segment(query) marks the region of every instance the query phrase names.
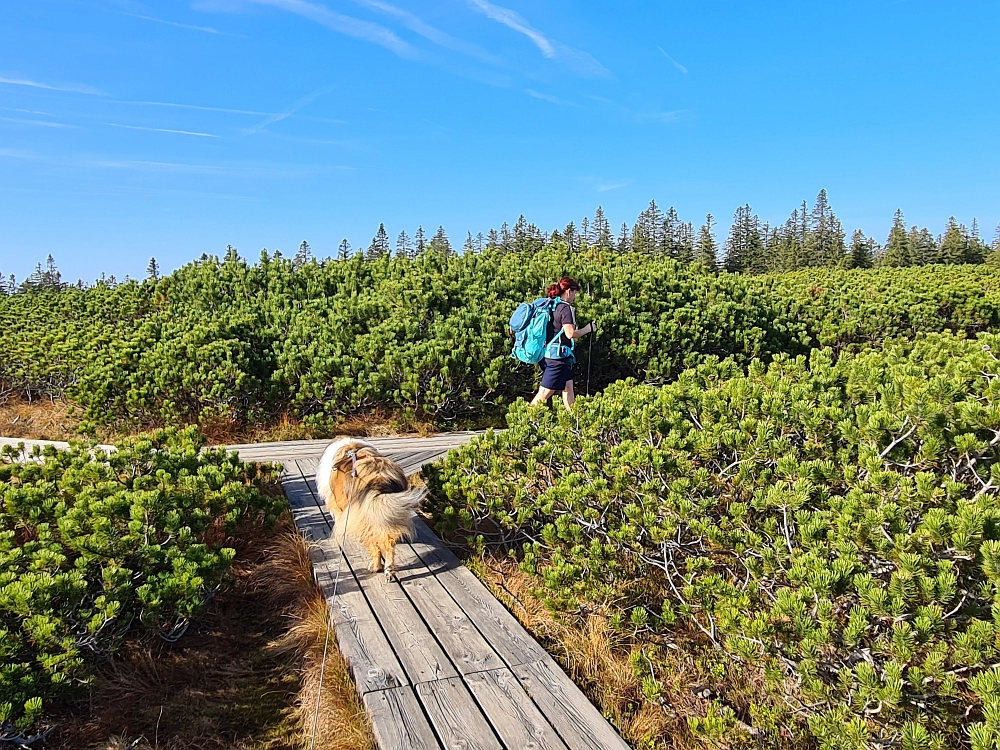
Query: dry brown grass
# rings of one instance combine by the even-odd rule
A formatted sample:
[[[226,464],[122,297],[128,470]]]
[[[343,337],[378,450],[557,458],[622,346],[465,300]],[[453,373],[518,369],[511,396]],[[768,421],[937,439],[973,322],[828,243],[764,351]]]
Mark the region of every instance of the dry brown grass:
[[[78,438],[79,410],[67,401],[59,399],[53,401],[42,399],[29,402],[20,399],[8,398],[0,403],[0,436],[5,437],[63,441]]]
[[[154,639],[140,639],[128,644],[120,657],[100,668],[87,699],[66,705],[51,719],[59,725],[45,747],[57,750],[145,750],[302,750],[311,746],[314,713],[328,617],[325,602],[314,586],[307,546],[287,522],[277,533],[238,542],[233,584],[220,593],[186,635],[176,644],[166,644]],[[316,748],[373,750],[367,720],[347,670],[332,639],[327,660]],[[349,738],[349,744],[336,744],[335,738]]]
[[[308,426],[288,413],[282,414],[275,423],[267,425],[250,425],[224,418],[204,418],[198,427],[209,445],[220,445],[318,439],[337,436],[380,437],[403,435],[429,436],[439,431],[431,421],[394,413],[381,411],[368,414],[345,417],[329,429],[323,430]],[[9,397],[0,404],[0,437],[64,441],[80,437],[78,430],[83,412],[81,408],[64,399],[27,401]],[[127,430],[112,428],[100,428],[96,437],[103,442],[111,442],[149,430],[150,426]]]
[[[482,559],[468,559],[467,564],[491,591],[548,650],[629,743],[638,748],[656,748],[660,750],[691,750],[705,746],[690,733],[687,722],[689,716],[705,716],[708,703],[692,690],[698,685],[698,669],[686,653],[662,645],[645,643],[626,630],[618,633],[610,626],[609,611],[599,610],[572,616],[555,616],[532,591],[540,585],[537,580],[521,571],[512,560],[487,556]],[[643,677],[653,677],[660,685],[660,694],[654,702],[643,691]]]

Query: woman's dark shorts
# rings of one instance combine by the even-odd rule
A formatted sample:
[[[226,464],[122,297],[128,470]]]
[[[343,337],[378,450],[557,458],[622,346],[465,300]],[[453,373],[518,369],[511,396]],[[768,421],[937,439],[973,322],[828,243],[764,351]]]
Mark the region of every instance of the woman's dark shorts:
[[[541,361],[543,375],[541,384],[544,388],[555,391],[563,391],[567,382],[573,379],[573,361],[571,358],[559,359],[550,359],[546,358]]]

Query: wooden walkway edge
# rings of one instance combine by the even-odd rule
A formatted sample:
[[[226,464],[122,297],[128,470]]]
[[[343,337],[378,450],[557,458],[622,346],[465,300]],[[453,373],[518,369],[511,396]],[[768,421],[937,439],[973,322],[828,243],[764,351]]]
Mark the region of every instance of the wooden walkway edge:
[[[329,441],[302,441],[269,445],[231,446],[245,460],[283,462],[283,485],[298,528],[310,543],[315,578],[330,602],[338,645],[348,664],[382,750],[628,750],[628,745],[545,651],[491,593],[418,518],[416,539],[397,546],[398,581],[386,582],[384,576],[367,572],[368,552],[348,538],[341,546],[331,538],[332,520],[316,494],[315,473],[319,457]],[[456,433],[428,438],[390,438],[369,440],[411,474],[471,439],[476,433]]]

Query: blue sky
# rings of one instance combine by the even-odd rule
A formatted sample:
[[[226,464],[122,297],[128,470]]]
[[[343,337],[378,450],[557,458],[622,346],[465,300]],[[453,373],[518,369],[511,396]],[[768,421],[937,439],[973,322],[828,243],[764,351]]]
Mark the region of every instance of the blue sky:
[[[342,238],[366,246],[382,220],[390,235],[443,225],[454,242],[523,214],[544,229],[561,228],[602,206],[614,227],[633,220],[652,198],[698,225],[710,211],[718,218],[721,241],[736,207],[747,201],[766,220],[781,223],[798,204],[824,188],[848,231],[860,227],[883,242],[894,211],[902,207],[909,222],[940,232],[951,214],[968,225],[975,216],[987,241],[1000,220],[999,2],[908,0],[824,3],[669,2],[542,0],[207,0],[164,2],[122,0],[35,0],[0,4],[0,271],[22,278],[51,251],[65,277],[141,276],[151,255],[167,270],[231,244],[253,259],[263,247],[291,254],[305,238],[318,255],[333,254]]]

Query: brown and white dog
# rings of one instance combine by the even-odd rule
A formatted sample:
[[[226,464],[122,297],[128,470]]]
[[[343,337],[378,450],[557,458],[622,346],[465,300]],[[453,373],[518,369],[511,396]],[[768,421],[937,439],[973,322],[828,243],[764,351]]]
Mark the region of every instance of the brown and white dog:
[[[370,572],[381,571],[384,557],[386,580],[391,579],[394,573],[394,555],[396,542],[404,536],[412,536],[414,512],[426,492],[420,488],[409,488],[407,480],[399,465],[381,454],[369,443],[353,438],[342,438],[327,447],[320,462],[316,478],[318,490],[335,519],[335,534],[340,537],[347,533],[365,546],[371,554]]]

